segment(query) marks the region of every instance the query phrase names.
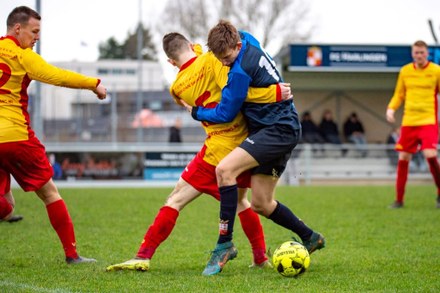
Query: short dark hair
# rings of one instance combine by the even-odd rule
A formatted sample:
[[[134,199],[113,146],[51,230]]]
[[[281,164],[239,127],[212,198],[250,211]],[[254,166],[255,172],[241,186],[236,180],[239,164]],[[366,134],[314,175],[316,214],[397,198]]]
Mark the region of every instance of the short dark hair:
[[[177,60],[179,55],[182,51],[183,47],[191,43],[181,34],[176,32],[172,32],[165,35],[164,35],[162,43],[163,47],[163,49],[168,58],[175,60]]]
[[[26,6],[19,6],[12,10],[9,15],[8,14],[6,25],[7,23],[7,29],[11,29],[14,25],[18,23],[22,24],[26,24],[28,23],[30,18],[34,18],[41,21],[41,17],[38,12]]]
[[[229,21],[225,20],[220,20],[218,24],[209,31],[207,45],[210,51],[212,51],[215,56],[225,53],[227,50],[232,49],[242,40],[238,31]]]

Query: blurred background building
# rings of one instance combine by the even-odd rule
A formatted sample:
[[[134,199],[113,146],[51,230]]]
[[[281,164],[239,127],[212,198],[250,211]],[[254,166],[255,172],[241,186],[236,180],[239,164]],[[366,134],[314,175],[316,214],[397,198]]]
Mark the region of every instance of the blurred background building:
[[[373,0],[366,5],[347,0],[330,1],[278,0],[230,0],[226,1],[194,0],[157,1],[151,0],[111,1],[105,4],[105,16],[96,18],[96,11],[102,9],[102,3],[91,1],[22,0],[21,5],[27,5],[41,12],[43,25],[41,42],[37,42],[37,52],[42,43],[42,57],[57,66],[101,78],[108,88],[109,98],[100,102],[90,91],[80,91],[32,83],[30,91],[30,111],[34,128],[54,160],[59,162],[63,170],[62,179],[93,179],[138,178],[154,181],[169,180],[173,183],[189,159],[200,147],[205,138],[204,131],[190,115],[175,104],[168,91],[170,82],[176,73],[160,49],[162,37],[166,32],[179,31],[192,41],[205,44],[207,31],[221,18],[228,19],[239,28],[251,32],[276,60],[285,80],[291,83],[296,107],[300,115],[308,111],[318,125],[325,111],[330,111],[340,137],[341,144],[327,143],[323,144],[301,143],[297,148],[282,181],[288,184],[310,183],[322,180],[389,180],[394,178],[395,166],[387,159],[394,146],[386,143],[388,135],[396,126],[385,122],[385,110],[394,88],[400,66],[411,60],[409,50],[412,43],[420,38],[432,44],[430,53],[432,62],[440,63],[437,30],[436,13],[439,1],[421,0],[415,5],[405,5],[396,0],[385,1]],[[363,125],[366,144],[361,150],[344,136],[343,125],[353,112]],[[169,143],[169,128],[180,119],[182,144]],[[8,1],[0,1],[0,13],[4,18],[18,4]],[[60,36],[59,23],[74,23],[64,34]],[[430,177],[423,168],[412,171],[418,172],[421,178]],[[396,116],[398,122],[402,114],[400,110]]]

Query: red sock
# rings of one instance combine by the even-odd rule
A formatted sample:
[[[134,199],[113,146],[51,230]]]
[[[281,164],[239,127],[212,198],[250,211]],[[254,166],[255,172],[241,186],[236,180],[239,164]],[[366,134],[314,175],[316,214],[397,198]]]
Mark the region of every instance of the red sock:
[[[430,169],[430,171],[432,175],[434,180],[437,187],[437,195],[440,196],[440,167],[438,161],[436,157],[427,158],[427,159]]]
[[[0,219],[2,219],[9,215],[13,211],[13,207],[12,206],[5,197],[0,195]]]
[[[78,256],[76,249],[76,243],[73,224],[64,201],[65,200],[61,199],[46,206],[47,212],[51,223],[57,234],[63,246],[66,257],[77,258]]]
[[[409,161],[405,160],[399,160],[398,162],[397,169],[396,190],[396,201],[399,202],[403,202],[405,190],[408,174]]]
[[[177,219],[179,215],[179,211],[175,209],[168,206],[163,206],[159,211],[153,223],[149,228],[145,235],[142,243],[137,254],[137,257],[151,259],[155,252],[155,251],[160,244],[167,239],[167,238],[171,233],[175,225]]]
[[[253,252],[254,264],[260,264],[267,260],[266,252],[266,248],[263,229],[258,214],[254,212],[250,207],[238,214],[243,229],[251,245]]]

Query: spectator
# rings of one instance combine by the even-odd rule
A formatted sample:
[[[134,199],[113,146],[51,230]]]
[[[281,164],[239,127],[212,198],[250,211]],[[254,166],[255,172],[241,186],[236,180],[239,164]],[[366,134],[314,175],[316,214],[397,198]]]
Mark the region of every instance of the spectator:
[[[342,142],[339,133],[338,127],[336,123],[334,122],[333,117],[331,110],[327,109],[323,112],[323,113],[321,122],[319,126],[319,128],[320,132],[326,143],[336,144],[338,145],[342,145]],[[341,152],[342,156],[345,156],[347,152],[347,149],[343,148],[342,148]]]
[[[388,144],[386,152],[392,166],[397,166],[398,159],[398,155],[397,151],[394,150],[395,145],[397,142],[400,135],[400,127],[395,127],[397,128],[393,128],[389,135],[388,135],[386,143]]]
[[[328,109],[323,112],[322,120],[319,126],[319,129],[323,137],[327,143],[336,144],[340,144],[342,143],[339,135],[338,125],[334,122],[332,112]]]
[[[354,112],[349,116],[344,124],[344,134],[346,141],[350,142],[355,144],[360,153],[363,158],[367,155],[366,146],[367,142],[365,137],[365,133],[363,125],[358,118],[357,114]]]
[[[59,164],[56,160],[55,154],[51,153],[49,156],[49,161],[51,165],[53,170],[53,174],[52,178],[55,179],[62,179],[63,176],[63,172],[60,163]]]
[[[305,143],[324,143],[325,141],[323,137],[321,135],[319,127],[317,126],[313,120],[310,112],[307,111],[303,113],[301,121],[302,133],[302,142]]]
[[[182,141],[181,134],[181,130],[182,122],[181,118],[176,118],[174,125],[169,128],[169,142],[172,143],[181,143]]]

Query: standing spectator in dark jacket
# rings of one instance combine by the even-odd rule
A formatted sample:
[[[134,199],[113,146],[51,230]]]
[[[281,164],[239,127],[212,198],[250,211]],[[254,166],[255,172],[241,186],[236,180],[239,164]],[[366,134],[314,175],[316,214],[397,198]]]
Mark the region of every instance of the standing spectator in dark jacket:
[[[182,122],[180,118],[176,118],[175,123],[174,125],[170,127],[169,132],[169,142],[172,143],[181,143],[182,141],[181,134],[181,130]]]

